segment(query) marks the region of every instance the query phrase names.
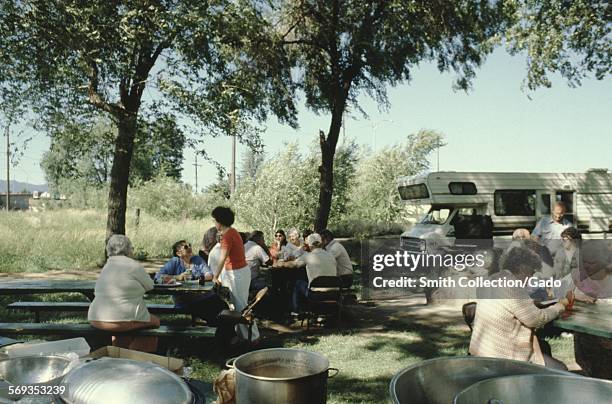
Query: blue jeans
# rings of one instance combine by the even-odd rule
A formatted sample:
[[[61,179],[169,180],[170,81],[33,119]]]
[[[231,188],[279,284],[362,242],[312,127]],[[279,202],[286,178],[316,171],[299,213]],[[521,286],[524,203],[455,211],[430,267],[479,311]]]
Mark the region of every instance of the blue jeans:
[[[292,312],[299,312],[300,302],[307,298],[308,294],[308,282],[303,280],[296,280],[292,296]]]

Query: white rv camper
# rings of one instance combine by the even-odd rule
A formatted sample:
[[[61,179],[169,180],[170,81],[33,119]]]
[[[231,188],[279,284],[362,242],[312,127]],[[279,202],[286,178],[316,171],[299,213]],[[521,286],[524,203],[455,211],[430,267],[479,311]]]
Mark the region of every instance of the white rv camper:
[[[533,229],[540,218],[550,214],[550,210],[555,201],[562,201],[567,208],[566,218],[583,233],[589,237],[608,238],[612,232],[612,174],[606,169],[591,169],[584,173],[529,173],[435,172],[412,177],[398,178],[398,190],[402,199],[409,203],[431,206],[428,213],[409,230],[401,235],[402,245],[419,250],[430,249],[425,240],[445,240],[457,238],[484,239],[511,234],[515,228]]]

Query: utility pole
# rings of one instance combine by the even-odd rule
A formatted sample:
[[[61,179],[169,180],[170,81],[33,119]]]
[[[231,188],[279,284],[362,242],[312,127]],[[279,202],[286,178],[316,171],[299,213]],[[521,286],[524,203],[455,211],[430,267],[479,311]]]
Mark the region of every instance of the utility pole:
[[[202,165],[200,164],[198,164],[197,153],[196,151],[195,158],[195,163],[193,164],[195,168],[195,189],[196,195],[198,192],[198,167]]]
[[[236,183],[236,137],[234,134],[232,137],[232,154],[231,163],[230,184],[230,195],[233,195],[235,191]]]
[[[373,149],[372,149],[375,153],[376,145],[376,132],[378,127],[382,122],[395,123],[393,120],[381,119],[383,120],[377,120],[372,123],[373,143]]]
[[[11,124],[7,123],[6,130],[6,159],[7,157],[6,166],[6,173],[7,177],[6,186],[6,210],[8,211],[10,207],[10,141],[9,137],[10,129],[10,125]]]

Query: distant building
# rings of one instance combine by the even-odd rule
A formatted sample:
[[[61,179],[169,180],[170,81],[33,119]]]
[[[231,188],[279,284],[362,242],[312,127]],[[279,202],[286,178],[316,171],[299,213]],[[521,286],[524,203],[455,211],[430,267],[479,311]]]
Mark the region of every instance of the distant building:
[[[29,200],[33,195],[30,193],[10,193],[10,209],[15,210],[28,210],[30,207]],[[0,193],[0,209],[5,209],[6,205],[6,193]]]

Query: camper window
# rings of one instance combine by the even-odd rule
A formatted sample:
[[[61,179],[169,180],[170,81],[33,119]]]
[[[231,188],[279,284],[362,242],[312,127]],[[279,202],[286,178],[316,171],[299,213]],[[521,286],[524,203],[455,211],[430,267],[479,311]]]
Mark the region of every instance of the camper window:
[[[432,207],[428,213],[423,217],[420,223],[423,224],[444,224],[448,219],[452,211],[450,208],[442,207]]]
[[[451,194],[456,195],[473,195],[477,194],[477,190],[476,185],[472,182],[449,182],[449,190]]]
[[[535,210],[536,194],[534,190],[499,190],[494,192],[494,211],[496,216],[535,216]]]
[[[399,186],[398,189],[400,196],[402,200],[421,199],[428,198],[429,194],[427,188],[425,184],[415,184],[417,185],[403,186]]]

